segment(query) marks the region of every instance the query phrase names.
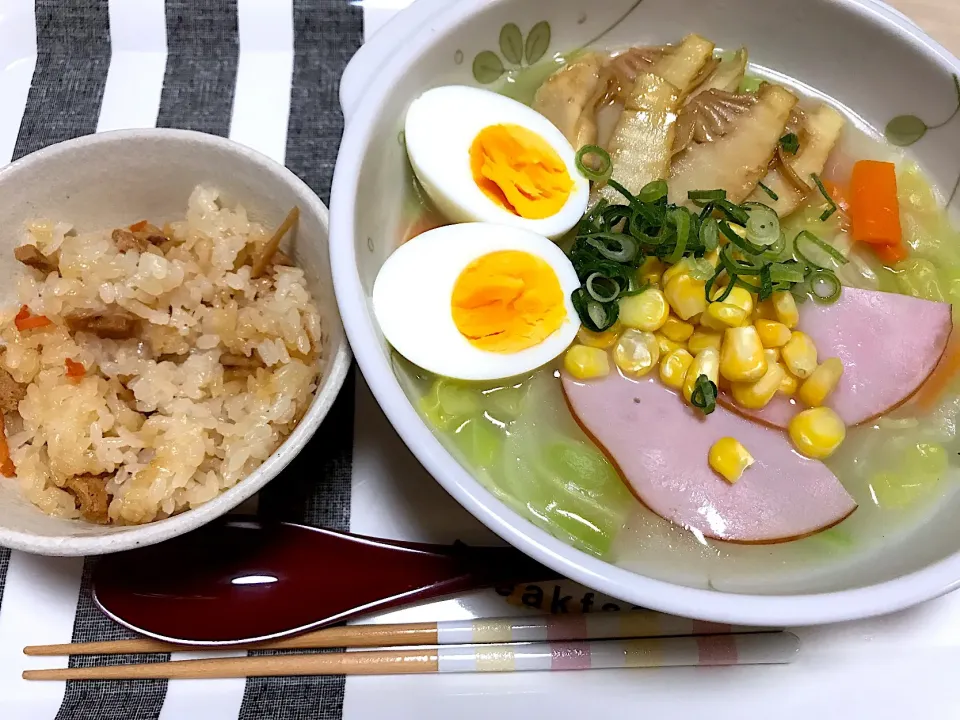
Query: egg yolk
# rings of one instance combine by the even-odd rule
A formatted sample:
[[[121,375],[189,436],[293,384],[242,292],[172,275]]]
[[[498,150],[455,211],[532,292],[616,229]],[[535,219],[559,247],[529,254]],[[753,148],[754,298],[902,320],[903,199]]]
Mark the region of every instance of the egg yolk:
[[[470,149],[471,169],[475,183],[492,200],[513,214],[526,219],[543,219],[558,213],[567,202],[574,185],[565,164],[554,149],[540,136],[521,126],[502,124],[485,127],[475,138]]]
[[[514,353],[537,345],[561,327],[567,315],[562,288],[555,272],[545,261],[529,253],[520,251],[497,251],[478,258],[465,268],[456,281],[452,296],[452,313],[456,327],[475,347],[489,352]]]

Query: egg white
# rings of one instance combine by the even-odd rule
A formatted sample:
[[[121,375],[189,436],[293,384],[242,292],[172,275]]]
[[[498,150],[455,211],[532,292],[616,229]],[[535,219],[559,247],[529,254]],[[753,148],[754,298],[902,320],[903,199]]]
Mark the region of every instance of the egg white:
[[[571,300],[571,295],[581,284],[572,265],[561,249],[547,238],[520,229],[486,223],[468,223],[437,228],[416,237],[399,247],[384,263],[374,283],[372,298],[374,312],[385,338],[402,355],[415,364],[435,374],[457,379],[477,381],[507,378],[529,372],[546,364],[565,351],[576,337],[580,322]],[[509,250],[523,251],[542,259],[555,271],[563,292],[566,315],[561,327],[536,346],[512,354],[489,352],[475,347],[457,330],[452,313],[452,297],[457,278],[471,262],[489,253]]]
[[[563,235],[577,224],[585,212],[589,198],[589,181],[576,170],[576,153],[564,135],[545,117],[519,102],[490,91],[463,86],[444,86],[427,91],[411,103],[405,119],[405,142],[409,158],[420,183],[441,212],[454,222],[483,221],[513,226],[555,239]],[[485,195],[474,180],[470,165],[470,146],[483,128],[499,124],[515,124],[537,134],[558,153],[574,184],[566,203],[555,215],[541,219],[526,219],[513,214]]]

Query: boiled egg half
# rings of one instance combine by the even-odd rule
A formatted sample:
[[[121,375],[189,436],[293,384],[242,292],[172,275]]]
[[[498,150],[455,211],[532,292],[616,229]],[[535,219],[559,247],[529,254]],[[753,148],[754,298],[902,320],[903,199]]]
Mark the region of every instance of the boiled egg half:
[[[490,91],[463,86],[445,86],[429,90],[414,100],[407,112],[404,129],[407,152],[417,178],[430,198],[447,218],[455,222],[483,221],[512,226],[554,239],[563,235],[577,224],[585,212],[589,197],[589,181],[576,170],[576,153],[564,135],[545,117],[519,102]]]
[[[386,340],[406,359],[435,374],[463,380],[490,380],[512,377],[534,370],[559,356],[575,339],[580,323],[570,296],[581,284],[571,263],[560,248],[546,237],[514,227],[484,223],[466,223],[429,230],[400,246],[385,262],[375,280],[372,297],[374,313]]]

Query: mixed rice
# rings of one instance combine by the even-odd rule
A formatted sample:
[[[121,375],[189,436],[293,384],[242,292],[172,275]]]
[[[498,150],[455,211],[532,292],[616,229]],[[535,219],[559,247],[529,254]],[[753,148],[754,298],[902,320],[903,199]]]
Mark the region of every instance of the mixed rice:
[[[159,228],[144,221],[125,228],[75,233],[70,225],[43,220],[31,222],[16,256],[27,268],[18,285],[19,304],[0,315],[0,409],[4,411],[7,450],[0,445],[0,472],[18,479],[25,496],[47,514],[102,523],[135,524],[150,522],[207,502],[245,477],[273,453],[307,410],[316,388],[321,347],[320,316],[301,271],[270,243],[271,232],[248,218],[245,209],[220,207],[217,190],[198,186],[190,197],[185,219]]]

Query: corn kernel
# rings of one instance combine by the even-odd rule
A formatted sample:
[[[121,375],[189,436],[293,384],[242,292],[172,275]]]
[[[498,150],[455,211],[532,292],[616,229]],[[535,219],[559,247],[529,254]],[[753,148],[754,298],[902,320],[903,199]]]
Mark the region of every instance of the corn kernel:
[[[657,340],[660,351],[661,357],[677,349],[686,349],[686,344],[672,341],[665,335],[661,332],[657,332],[655,336]]]
[[[799,322],[799,314],[794,297],[789,291],[779,291],[773,293],[772,299],[773,305],[777,320],[791,329],[795,328]]]
[[[718,248],[704,255],[704,259],[711,264],[712,267],[716,268],[719,264],[720,252],[719,248]]]
[[[737,482],[748,467],[754,464],[755,460],[741,443],[732,437],[724,437],[719,440],[710,448],[708,460],[711,468],[732,485]]]
[[[619,320],[624,326],[650,332],[657,331],[663,326],[670,314],[670,310],[663,292],[655,288],[649,288],[641,293],[623,298],[619,301]]]
[[[723,336],[719,333],[697,329],[691,336],[688,342],[688,350],[695,356],[708,347],[712,347],[718,350],[721,348]]]
[[[689,274],[690,267],[685,257],[675,264],[667,267],[663,272],[660,280],[661,286],[665,288],[668,283],[674,278],[684,274]]]
[[[707,307],[706,311],[701,319],[701,325],[712,329],[721,330],[728,328],[739,327],[747,320],[750,314],[735,305],[725,302],[712,302]]]
[[[797,395],[799,400],[810,407],[817,407],[823,404],[831,392],[835,389],[843,374],[844,368],[841,359],[833,357],[827,359],[815,369],[799,388]]]
[[[813,373],[817,366],[818,362],[817,350],[811,338],[804,333],[796,331],[791,334],[790,340],[781,348],[781,355],[788,370],[799,379],[806,379]]]
[[[782,347],[790,340],[791,332],[787,326],[780,322],[764,319],[757,319],[754,324],[760,336],[762,344],[766,348],[778,348]]]
[[[664,385],[673,389],[678,390],[682,388],[686,374],[694,358],[687,350],[680,348],[668,353],[660,358],[659,372],[660,378]]]
[[[602,349],[578,344],[569,348],[564,357],[564,366],[567,372],[574,377],[582,380],[603,377],[609,374],[610,370],[608,353]]]
[[[766,373],[758,381],[751,383],[732,383],[731,394],[735,402],[740,406],[747,409],[759,410],[768,405],[780,388],[783,379],[787,374],[784,368],[776,362],[768,365]]]
[[[720,353],[720,373],[732,382],[754,382],[763,377],[767,370],[767,361],[763,353],[763,348],[756,330],[753,326],[731,328],[725,331]]]
[[[829,457],[839,446],[845,438],[845,427],[841,419],[832,409],[825,407],[818,407],[805,410],[799,413],[791,420],[788,428],[791,439],[799,452],[808,457],[816,459],[823,459]]]
[[[706,310],[700,315],[698,323],[699,326],[708,330],[721,333],[729,327],[731,327],[713,316],[709,309],[718,303],[713,303],[712,305],[708,305]]]
[[[759,320],[760,319],[776,321],[777,319],[776,313],[772,301],[770,299],[757,303],[754,310],[754,318]]]
[[[708,379],[716,384],[719,378],[719,369],[720,355],[718,349],[709,346],[695,356],[686,373],[682,388],[685,399],[689,404],[699,375],[705,375]]]
[[[754,311],[755,303],[753,294],[745,288],[736,285],[722,302],[725,304],[732,305],[742,310],[745,316],[749,316]],[[725,293],[725,288],[718,288],[712,292],[711,297],[714,301]]]
[[[651,256],[647,257],[637,272],[637,277],[641,285],[648,284],[655,286],[661,286],[662,280],[662,276],[667,266],[658,258]]]
[[[674,311],[681,319],[686,320],[697,314],[706,311],[705,282],[700,280],[696,280],[687,274],[681,274],[674,277],[666,284],[664,292],[667,300]]]
[[[765,348],[763,352],[765,358],[768,364],[778,363],[780,360],[780,350],[775,348]]]
[[[651,333],[630,328],[626,330],[621,336],[614,349],[614,358],[617,365],[624,373],[637,377],[644,376],[657,366],[660,354],[659,347],[656,337]]]
[[[780,366],[783,369],[784,373],[778,392],[787,397],[793,397],[797,390],[799,385],[797,378],[787,371],[787,369],[781,363]]]
[[[660,331],[668,338],[676,343],[683,343],[687,341],[694,332],[694,326],[688,322],[685,322],[671,315],[667,320]]]
[[[623,327],[617,321],[612,327],[605,331],[600,333],[595,333],[582,326],[578,332],[578,340],[584,345],[595,348],[607,349],[613,346],[616,342]]]

